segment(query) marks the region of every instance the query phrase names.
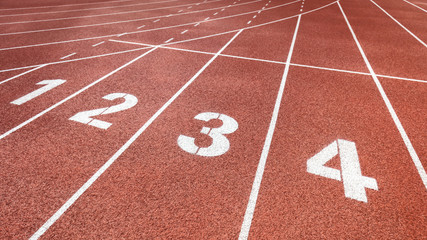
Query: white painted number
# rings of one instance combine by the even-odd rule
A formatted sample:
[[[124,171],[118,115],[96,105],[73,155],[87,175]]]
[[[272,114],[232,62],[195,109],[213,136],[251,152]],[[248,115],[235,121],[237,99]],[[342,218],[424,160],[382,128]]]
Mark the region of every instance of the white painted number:
[[[336,180],[341,181],[341,176],[343,182],[345,195],[346,197],[360,201],[367,202],[367,198],[365,188],[373,189],[378,191],[377,181],[373,178],[362,176],[359,160],[355,143],[353,142],[339,139],[329,145],[307,161],[307,172],[317,175]],[[341,165],[341,171],[336,169],[324,166],[326,163],[338,154],[339,154]]]
[[[177,141],[179,146],[185,151],[192,154],[208,157],[219,156],[225,153],[229,150],[230,146],[229,140],[223,135],[232,133],[238,129],[238,123],[232,118],[226,115],[217,113],[209,112],[205,112],[201,113],[194,117],[195,119],[200,120],[207,122],[214,119],[218,119],[222,121],[222,126],[218,128],[211,128],[203,127],[201,131],[202,134],[206,134],[212,138],[212,144],[208,147],[199,147],[195,144],[195,140],[194,138],[182,135],[179,136]]]
[[[122,98],[125,100],[124,102],[114,106],[85,111],[80,112],[69,118],[71,120],[103,129],[108,129],[112,124],[108,122],[91,118],[95,116],[109,114],[125,110],[131,108],[137,104],[138,100],[135,96],[129,94],[123,93],[114,93],[106,95],[102,99],[110,100],[114,100],[118,98]]]
[[[45,80],[37,83],[37,85],[46,85],[26,95],[11,102],[12,104],[19,105],[23,104],[29,101],[46,92],[66,82],[66,80],[58,79],[54,79],[56,80]]]

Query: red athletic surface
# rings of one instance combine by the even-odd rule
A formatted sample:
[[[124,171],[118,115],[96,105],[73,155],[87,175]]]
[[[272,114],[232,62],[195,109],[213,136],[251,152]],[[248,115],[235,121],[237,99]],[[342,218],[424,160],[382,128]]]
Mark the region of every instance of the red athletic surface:
[[[268,153],[253,217],[250,222],[249,239],[427,239],[427,183],[424,168],[427,164],[427,11],[427,1],[411,0],[418,8],[402,0],[270,0],[126,0],[20,1],[5,0],[0,3],[0,239],[29,239],[109,160],[119,154],[116,160],[38,237],[45,239],[237,239],[243,228],[244,218],[263,150]],[[308,173],[306,161],[337,139],[355,142],[362,175],[377,180],[378,191],[366,188],[367,203],[348,198],[344,194],[343,182]],[[205,157],[185,152],[177,143],[179,135],[192,136],[198,147],[209,147],[214,141],[200,132],[203,127],[218,128],[223,124],[221,120],[200,121],[193,118],[202,112],[214,112],[229,116],[238,123],[237,131],[225,135],[231,145],[227,152],[219,156]],[[121,104],[123,100],[110,101],[101,98],[112,93],[129,93],[139,100],[134,107],[120,112],[93,117],[113,124],[106,130],[68,119],[78,112]],[[21,105],[10,104],[15,100],[42,87],[38,82],[62,78],[66,82]],[[384,99],[385,93],[421,163],[416,162]],[[273,113],[281,84],[286,81],[276,122]],[[382,96],[367,65],[367,58],[384,92]],[[340,157],[334,157],[326,166],[340,170]],[[273,125],[274,131],[270,145],[265,146],[269,130]],[[346,17],[365,55],[365,60],[347,23]],[[287,57],[291,55],[288,75],[284,75]],[[138,132],[148,121],[149,125],[142,133]]]

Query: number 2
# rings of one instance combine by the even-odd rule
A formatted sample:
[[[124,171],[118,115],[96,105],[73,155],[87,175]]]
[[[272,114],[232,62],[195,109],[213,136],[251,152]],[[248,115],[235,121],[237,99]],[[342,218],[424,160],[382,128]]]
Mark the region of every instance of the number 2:
[[[91,118],[95,116],[109,114],[125,110],[131,108],[137,104],[138,100],[135,96],[129,94],[123,93],[113,93],[107,95],[103,97],[103,99],[110,100],[114,100],[120,98],[126,99],[123,103],[109,107],[102,108],[80,112],[68,119],[71,120],[103,129],[107,129],[113,124],[108,122],[100,120],[95,119]]]
[[[220,119],[223,123],[222,127],[217,128],[213,128],[203,127],[201,131],[202,134],[206,134],[212,138],[212,144],[208,147],[198,147],[195,143],[195,139],[184,135],[180,135],[177,141],[179,146],[185,151],[189,153],[201,156],[210,157],[219,156],[225,153],[229,150],[230,146],[230,141],[223,135],[228,134],[235,132],[238,128],[238,124],[237,121],[230,117],[224,114],[215,113],[211,112],[205,112],[199,114],[194,117],[195,119],[207,122],[214,119]]]

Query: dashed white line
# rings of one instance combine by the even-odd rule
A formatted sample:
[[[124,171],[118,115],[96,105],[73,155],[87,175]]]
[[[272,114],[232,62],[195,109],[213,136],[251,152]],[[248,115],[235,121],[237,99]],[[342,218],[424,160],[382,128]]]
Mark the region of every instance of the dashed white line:
[[[178,13],[184,12],[183,11],[183,10],[179,10]]]
[[[217,15],[219,13],[217,12],[212,15]]]
[[[181,32],[181,34],[185,34],[188,30],[185,30]]]
[[[161,21],[159,20],[161,19],[157,19],[152,22],[154,23]]]
[[[360,44],[348,20],[346,15],[343,10],[339,1],[337,3],[346,22],[349,29],[365,63],[376,85],[379,92],[382,97],[389,112],[399,132],[417,170],[426,189],[427,189],[427,174],[411,142],[392,105],[375,73]]]
[[[250,24],[251,22],[252,21],[248,21],[247,24]]]
[[[72,56],[76,54],[76,52],[74,53],[72,53],[61,58],[59,59],[65,59]]]
[[[208,17],[203,20],[206,21],[210,19],[210,17]]]
[[[96,173],[80,188],[73,194],[71,198],[67,200],[68,201],[48,219],[31,237],[30,240],[36,240],[46,232],[74,203],[106,170],[126,151],[129,147],[168,107],[180,96],[182,92],[186,90],[198,77],[227,47],[243,30],[240,30],[200,69],[191,79],[168,100],[147,122],[120,148],[102,167],[98,169]],[[157,48],[154,48],[148,52],[151,52]],[[134,61],[133,59],[130,63],[126,64],[127,65]]]
[[[244,218],[239,236],[239,240],[247,240],[254,212],[261,183],[265,167],[266,162],[270,148],[278,116],[286,82],[289,70],[292,55],[300,23],[301,15],[299,15],[295,29],[292,41],[288,55],[284,72],[277,96],[272,116],[263,148],[252,187],[247,207],[245,213]]]
[[[144,25],[137,27],[137,29],[140,29],[146,26]]]
[[[199,22],[195,24],[194,27],[198,26],[200,23],[201,22]]]
[[[126,33],[122,33],[118,35],[116,36],[119,37],[126,35],[128,33],[124,32]]]
[[[102,42],[97,43],[91,46],[94,47],[95,47],[104,43],[106,41],[102,41]]]
[[[173,40],[175,38],[171,38],[167,40],[164,42],[167,43]]]
[[[253,18],[256,18],[257,16],[258,15],[254,15]]]
[[[226,9],[224,8],[222,9],[220,10],[223,11]]]
[[[191,9],[192,7],[193,6],[189,6],[188,8],[187,6],[187,9]]]

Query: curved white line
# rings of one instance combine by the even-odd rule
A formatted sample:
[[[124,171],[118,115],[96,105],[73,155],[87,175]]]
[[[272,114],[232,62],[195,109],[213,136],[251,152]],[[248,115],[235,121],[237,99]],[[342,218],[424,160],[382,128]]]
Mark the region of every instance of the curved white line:
[[[138,10],[119,12],[104,14],[90,15],[71,17],[61,18],[45,19],[28,21],[14,22],[10,22],[0,23],[0,25],[20,24],[25,23],[47,22],[54,21],[77,19],[84,18],[97,17],[108,16],[125,14],[132,13],[146,12],[150,11],[167,9],[174,8],[182,7],[191,6],[197,5],[199,3],[193,3],[191,4],[187,4],[171,6],[166,7],[154,8]],[[224,0],[213,0],[215,1],[203,2],[198,5],[222,1]]]
[[[113,34],[93,37],[84,38],[54,42],[37,44],[28,45],[12,47],[2,48],[0,48],[0,51],[10,50],[17,49],[32,47],[51,45],[73,42],[75,42],[84,41],[96,39],[107,38],[116,36],[121,33],[115,33],[117,34]],[[180,27],[185,26],[193,25],[194,24],[199,23],[199,21],[195,22],[164,27],[157,28],[138,31],[130,32],[126,33],[126,35],[128,35],[146,32],[161,30]],[[251,14],[255,12],[258,12],[258,10],[254,11],[252,11],[244,13],[227,16],[218,18],[216,18],[204,21],[205,22],[209,22],[224,19],[240,16]],[[265,9],[264,11],[284,6],[298,2],[302,1],[301,0],[297,0],[292,2]]]
[[[121,21],[94,24],[77,26],[65,27],[48,29],[34,30],[19,32],[4,33],[0,33],[0,36],[16,35],[21,34],[33,33],[42,32],[55,31],[72,29],[89,27],[102,26],[108,25],[125,23],[132,22],[136,22],[146,20],[164,18],[177,16],[190,14],[197,13],[219,9],[224,8],[224,6],[219,7],[207,9],[194,11],[175,14],[170,14],[166,15],[149,17],[145,18],[136,19]],[[240,4],[233,5],[233,7],[249,4],[259,2],[263,0],[256,0],[254,1],[248,2]],[[224,0],[220,0],[218,1],[222,1]]]
[[[160,45],[160,46],[164,46],[197,40],[223,35],[239,31],[240,30],[250,29],[259,27],[279,22],[283,21],[303,15],[316,11],[320,10],[338,2],[338,0],[328,4],[312,10],[303,13],[276,20],[269,22],[251,26],[249,27],[233,30],[228,31],[226,32],[218,33],[201,37],[183,40]],[[59,61],[47,63],[38,64],[29,66],[20,67],[9,69],[0,70],[0,73],[5,72],[25,69],[37,67],[43,65],[51,65],[65,63],[90,59],[107,56],[127,53],[141,50],[146,49],[151,47],[145,47],[129,50],[105,54],[92,56],[88,57],[72,59],[72,60]],[[138,45],[148,45],[150,44],[136,43],[131,43]],[[149,45],[154,47],[158,45],[156,45]]]

